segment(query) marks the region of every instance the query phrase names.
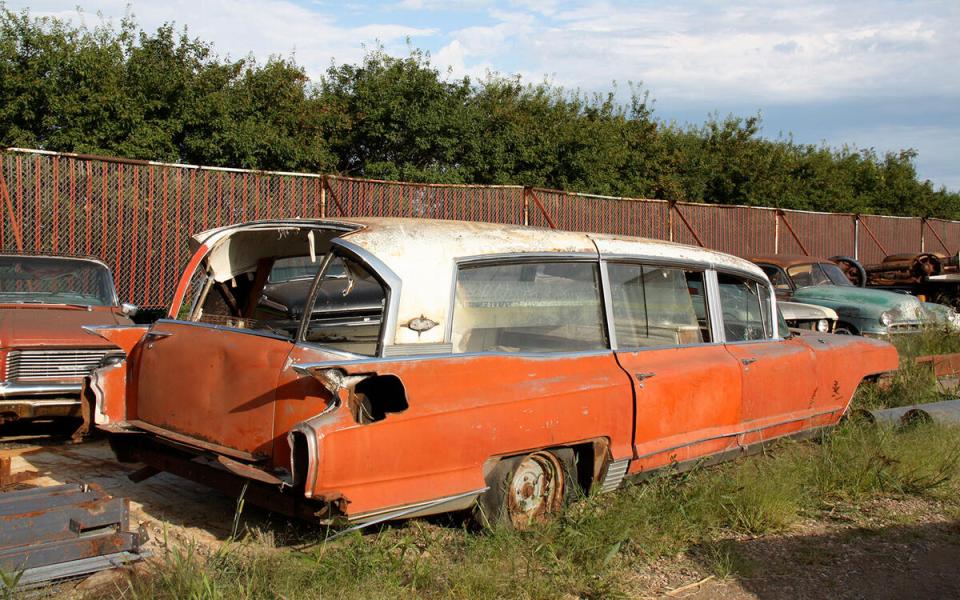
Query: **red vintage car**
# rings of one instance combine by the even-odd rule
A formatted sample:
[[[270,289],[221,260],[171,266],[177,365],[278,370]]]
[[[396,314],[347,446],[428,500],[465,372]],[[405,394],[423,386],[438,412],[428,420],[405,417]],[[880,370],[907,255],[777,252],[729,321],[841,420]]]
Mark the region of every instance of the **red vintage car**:
[[[122,351],[112,344],[84,330],[83,325],[132,325],[129,317],[135,310],[134,306],[119,304],[109,268],[97,259],[52,256],[2,254],[0,261],[0,422],[37,418],[60,417],[79,417],[81,413],[80,394],[84,377],[96,367],[122,360]]]
[[[467,222],[359,218],[346,221],[298,220],[252,222],[205,232],[192,238],[195,251],[181,279],[168,314],[145,331],[120,327],[94,328],[127,351],[127,362],[99,369],[90,379],[91,413],[97,427],[108,434],[119,459],[147,463],[139,478],[163,469],[237,493],[245,488],[247,500],[281,512],[360,523],[473,508],[488,520],[521,526],[554,512],[574,490],[615,490],[626,475],[736,456],[783,436],[803,436],[838,423],[861,381],[897,368],[897,352],[886,342],[833,334],[791,335],[777,309],[776,297],[762,269],[744,260],[710,250],[651,240]]]

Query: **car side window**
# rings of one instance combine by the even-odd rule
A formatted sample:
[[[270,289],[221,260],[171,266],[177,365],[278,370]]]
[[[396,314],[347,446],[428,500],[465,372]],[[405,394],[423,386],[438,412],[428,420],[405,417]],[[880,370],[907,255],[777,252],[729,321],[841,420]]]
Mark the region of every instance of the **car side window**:
[[[316,287],[315,297],[309,311],[304,341],[347,352],[368,356],[376,356],[386,302],[386,290],[377,278],[362,265],[348,258],[334,256]],[[298,316],[303,313],[302,308],[295,312]]]
[[[597,263],[588,262],[524,262],[509,264],[468,265],[460,267],[457,276],[451,338],[454,353],[493,352],[566,352],[598,350],[608,348],[604,325]]]
[[[783,290],[788,291],[791,289],[790,284],[785,273],[780,268],[773,266],[765,265],[761,267],[770,280],[775,290]]]
[[[679,268],[668,268],[630,264],[610,263],[608,267],[614,324],[618,348],[635,348],[686,345],[711,341],[703,281],[703,273]]]
[[[753,341],[772,337],[772,321],[770,313],[769,292],[766,286],[750,279],[723,273],[718,273],[721,306],[724,320],[723,325],[727,341]]]

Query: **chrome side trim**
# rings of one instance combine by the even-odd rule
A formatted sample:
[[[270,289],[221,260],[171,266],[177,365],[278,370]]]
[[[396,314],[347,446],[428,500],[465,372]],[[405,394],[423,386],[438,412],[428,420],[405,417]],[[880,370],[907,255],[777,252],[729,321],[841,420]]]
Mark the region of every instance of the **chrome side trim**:
[[[348,517],[349,522],[358,522],[365,526],[402,517],[412,517],[427,514],[431,511],[439,512],[447,509],[449,505],[462,503],[468,505],[477,497],[490,488],[484,487],[478,489],[458,494],[420,502],[414,503],[363,513]],[[350,530],[346,530],[337,534],[338,535]]]
[[[65,400],[57,399],[45,400],[39,399],[35,400],[31,399],[32,400],[23,399],[25,400],[0,400],[0,407],[7,406],[22,406],[41,407],[64,406],[76,406],[80,405],[80,400]]]
[[[626,474],[630,460],[628,459],[621,459],[623,460],[613,461],[608,464],[605,476],[601,484],[600,493],[606,493],[616,490],[621,484]]]
[[[490,356],[498,356],[530,359],[534,360],[567,359],[613,354],[611,349],[591,350],[593,351],[545,353],[497,352],[484,352],[444,355],[423,354],[410,356],[388,357],[367,357],[356,359],[333,360],[327,361],[297,363],[290,366],[304,375],[311,369],[349,366],[367,364],[378,364],[386,362],[385,358],[391,358],[390,362],[399,362],[419,360],[458,359],[469,359]]]
[[[657,450],[636,457],[636,459],[646,458],[698,444],[725,438],[736,437],[749,433],[753,433],[788,424],[812,419],[827,415],[844,412],[846,407],[832,410],[819,412],[808,415],[766,425],[759,427],[747,428],[712,436]]]
[[[429,344],[399,344],[386,346],[383,351],[383,357],[405,357],[427,355],[452,355],[452,343],[431,343]]]
[[[82,389],[82,383],[59,384],[53,383],[43,383],[33,384],[9,382],[0,382],[0,398],[5,398],[15,396],[46,396],[62,394],[79,395]]]

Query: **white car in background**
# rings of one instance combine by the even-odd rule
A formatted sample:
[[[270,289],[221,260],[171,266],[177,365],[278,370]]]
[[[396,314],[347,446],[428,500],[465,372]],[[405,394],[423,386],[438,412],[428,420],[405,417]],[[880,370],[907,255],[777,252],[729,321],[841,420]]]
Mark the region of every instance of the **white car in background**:
[[[781,301],[778,306],[789,328],[807,330],[825,333],[832,333],[839,318],[837,312],[830,308],[816,305],[795,302]]]

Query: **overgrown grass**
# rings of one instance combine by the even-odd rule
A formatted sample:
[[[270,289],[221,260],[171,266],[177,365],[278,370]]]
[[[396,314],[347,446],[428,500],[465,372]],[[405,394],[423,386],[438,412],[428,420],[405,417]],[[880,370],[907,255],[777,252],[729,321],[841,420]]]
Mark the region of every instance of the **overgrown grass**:
[[[169,550],[149,573],[131,578],[122,591],[127,598],[462,598],[554,598],[567,594],[587,598],[626,596],[629,574],[653,559],[688,550],[720,578],[743,569],[728,540],[783,531],[803,518],[828,512],[851,513],[863,502],[876,498],[924,497],[937,499],[951,510],[960,510],[960,428],[926,425],[901,431],[849,422],[819,442],[782,442],[767,452],[714,468],[698,468],[682,474],[664,474],[646,482],[631,483],[616,493],[583,498],[542,529],[523,533],[504,530],[480,532],[418,520],[299,552],[252,543],[234,543],[210,556],[201,557],[193,548]]]
[[[960,334],[947,330],[931,328],[919,334],[899,336],[893,340],[900,355],[900,367],[893,377],[878,384],[865,384],[859,389],[854,401],[854,406],[860,408],[886,408],[934,402],[956,397],[957,393],[944,390],[936,379],[929,365],[916,364],[915,359],[920,356],[943,354],[960,352]]]

